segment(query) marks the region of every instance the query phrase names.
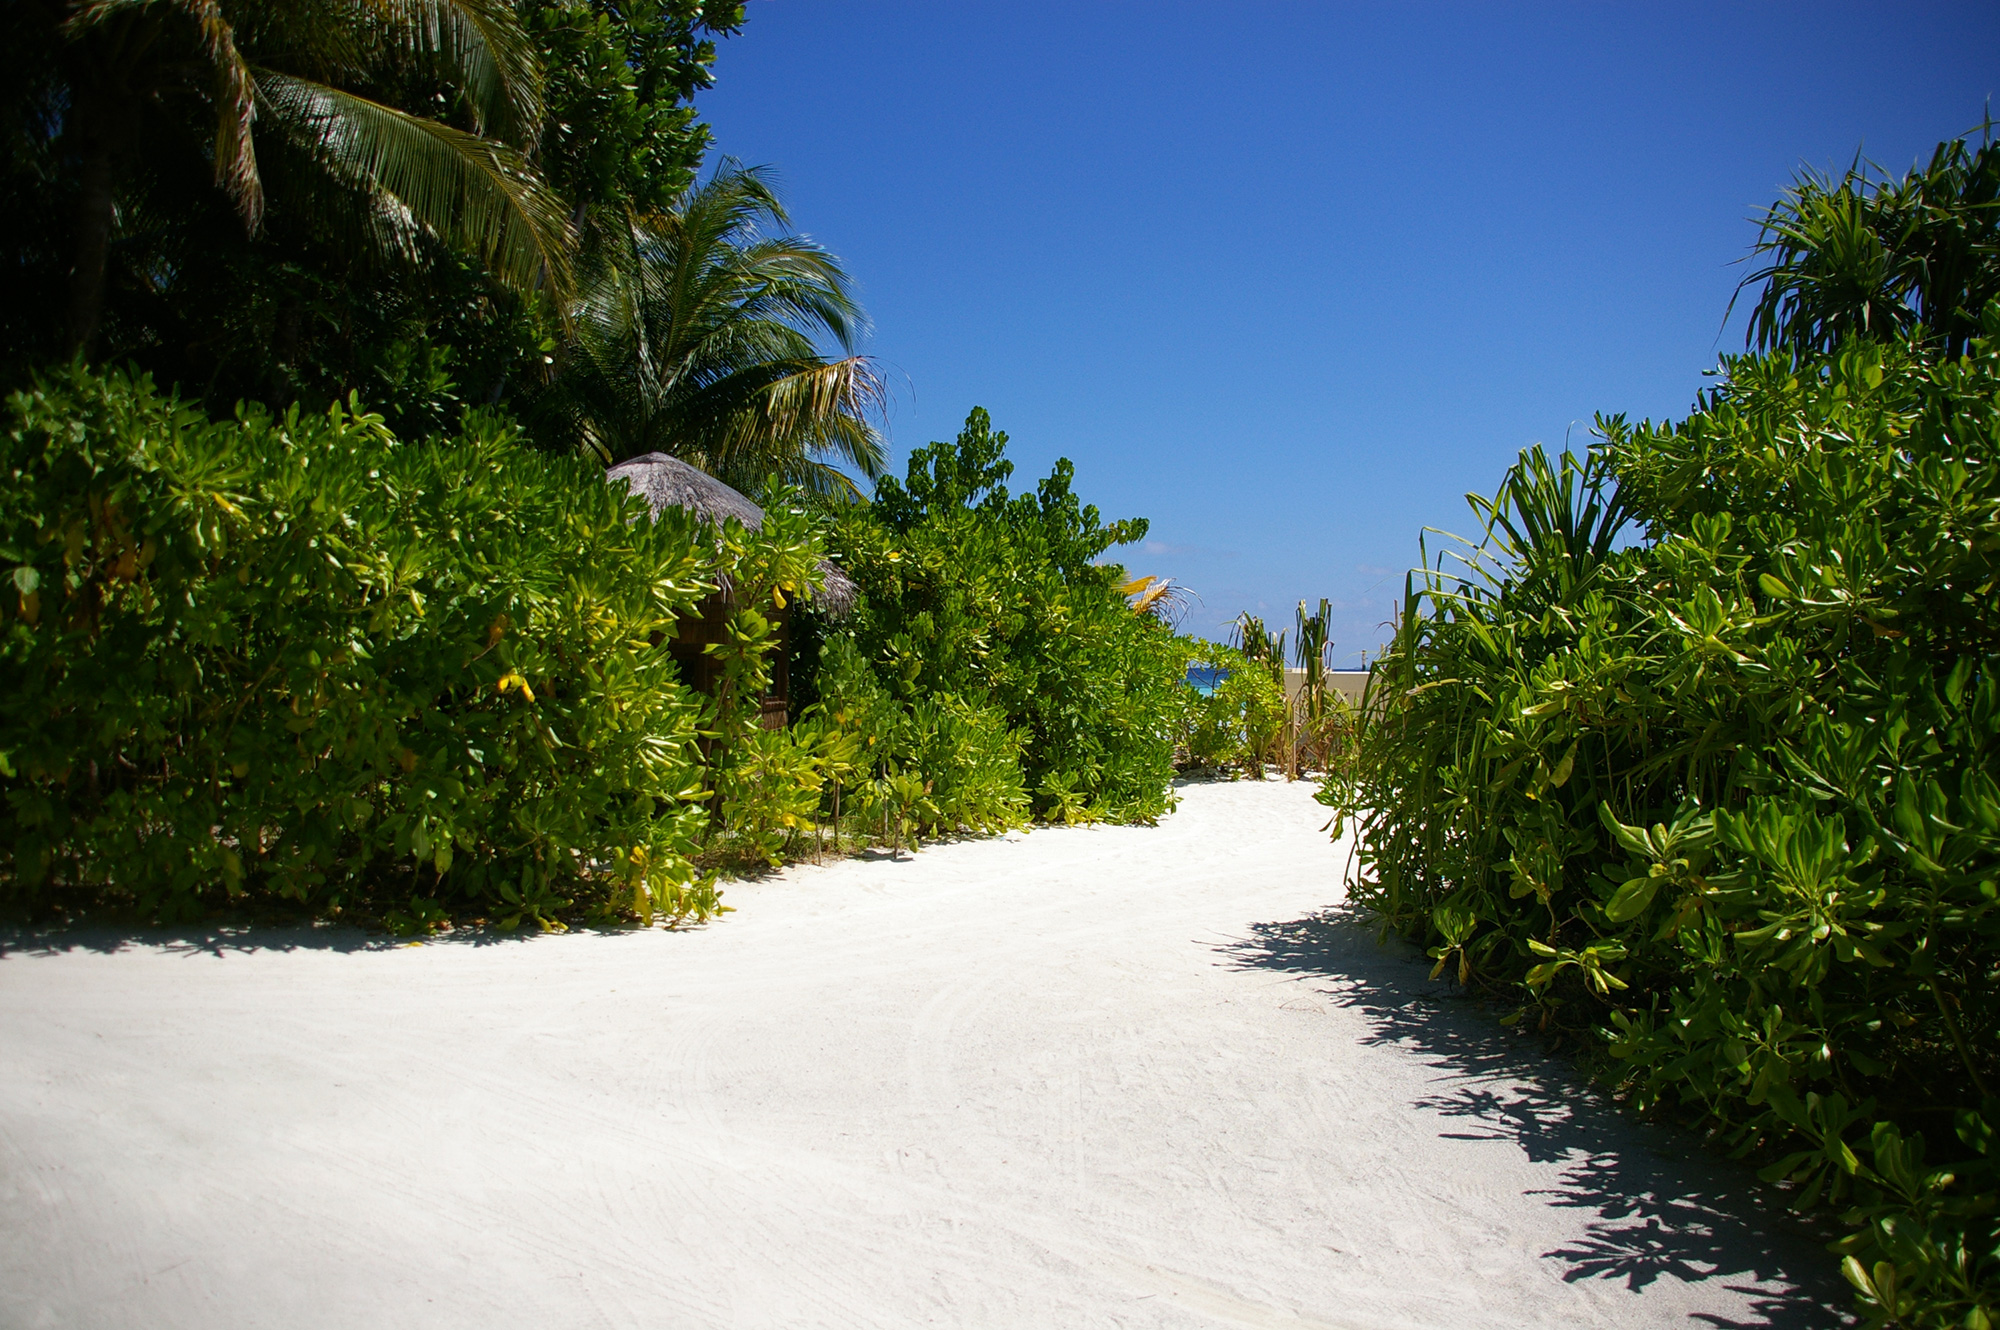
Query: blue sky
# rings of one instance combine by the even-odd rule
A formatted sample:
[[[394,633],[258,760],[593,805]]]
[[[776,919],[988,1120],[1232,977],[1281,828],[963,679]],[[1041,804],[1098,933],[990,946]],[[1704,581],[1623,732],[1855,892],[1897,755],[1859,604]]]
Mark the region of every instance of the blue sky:
[[[890,426],[898,472],[910,449],[954,435],[972,405],[990,410],[1025,486],[1065,455],[1077,463],[1077,490],[1111,517],[1150,517],[1150,539],[1123,552],[1128,567],[1180,579],[1201,595],[1185,626],[1216,637],[1245,608],[1286,624],[1298,599],[1334,601],[1338,664],[1378,647],[1423,526],[1467,532],[1466,490],[1487,493],[1522,446],[1585,441],[1595,412],[1678,418],[1741,328],[1721,323],[1760,213],[1801,165],[1844,167],[1856,150],[1896,170],[1976,121],[2000,88],[2000,6],[1985,4],[1488,5],[868,3],[863,0],[751,0],[744,34],[721,45],[717,88],[699,101],[721,153],[777,168],[797,224],[846,260],[876,325],[869,347],[897,385]]]

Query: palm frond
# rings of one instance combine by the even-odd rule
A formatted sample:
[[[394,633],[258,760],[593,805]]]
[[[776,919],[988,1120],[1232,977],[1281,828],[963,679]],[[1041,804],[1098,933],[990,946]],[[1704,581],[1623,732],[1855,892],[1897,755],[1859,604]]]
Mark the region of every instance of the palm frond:
[[[1190,607],[1188,602],[1201,599],[1191,588],[1156,575],[1145,575],[1117,585],[1115,591],[1126,598],[1134,614],[1143,617],[1150,617],[1176,628]]]
[[[631,257],[655,300],[672,306],[676,327],[686,335],[715,324],[764,319],[830,337],[851,355],[868,325],[839,260],[808,237],[793,234],[765,235],[763,226],[785,227],[789,220],[761,168],[742,168],[726,161],[707,180],[689,188],[673,211],[633,219]]]
[[[527,296],[545,289],[565,309],[570,280],[570,231],[562,204],[516,149],[333,87],[261,69],[256,82],[273,121],[349,185],[389,194],[419,224],[444,240],[479,254],[501,283]]]
[[[766,474],[785,485],[792,486],[818,497],[846,504],[859,504],[866,501],[866,497],[852,478],[838,467],[816,459],[802,456],[785,458]]]
[[[178,11],[194,24],[209,64],[216,115],[214,166],[216,184],[230,196],[248,231],[254,234],[260,226],[264,207],[263,185],[257,164],[252,128],[256,114],[255,85],[248,65],[236,46],[233,28],[225,16],[218,0],[92,0],[76,6],[63,27],[73,37],[126,14],[161,8]]]
[[[880,410],[884,397],[882,380],[865,356],[834,361],[816,359],[770,361],[749,366],[692,394],[697,410],[688,412],[691,433],[720,465],[732,471],[798,450],[833,453],[873,479],[883,474],[887,452],[867,416]]]
[[[616,244],[596,253],[573,311],[574,341],[568,345],[548,415],[582,446],[623,457],[657,449],[685,459],[740,487],[754,492],[772,474],[837,497],[860,493],[842,465],[874,479],[886,466],[886,445],[875,424],[885,405],[885,383],[872,361],[852,349],[868,325],[839,260],[803,236],[766,233],[789,223],[767,173],[726,163],[661,214],[627,217]],[[837,342],[848,354],[833,360],[821,348]]]
[[[215,181],[233,200],[247,230],[254,234],[260,227],[264,206],[263,185],[256,158],[252,128],[256,114],[256,87],[249,67],[236,45],[232,27],[225,19],[218,0],[183,0],[182,6],[198,26],[211,67],[217,120],[214,148]]]
[[[367,10],[416,57],[437,61],[448,79],[463,90],[477,116],[477,133],[523,147],[540,128],[543,117],[543,78],[535,49],[507,0],[368,0]]]

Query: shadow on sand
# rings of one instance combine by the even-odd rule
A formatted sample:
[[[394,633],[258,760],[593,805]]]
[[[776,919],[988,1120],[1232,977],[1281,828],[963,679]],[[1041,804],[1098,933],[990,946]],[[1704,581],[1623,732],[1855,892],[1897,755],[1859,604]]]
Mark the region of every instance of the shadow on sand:
[[[174,927],[124,927],[98,924],[49,928],[15,927],[0,929],[0,958],[17,955],[51,955],[70,952],[113,954],[130,949],[149,948],[178,954],[218,956],[262,952],[322,951],[346,954],[385,951],[414,945],[480,947],[522,942],[542,935],[533,928],[511,931],[479,927],[461,927],[415,939],[338,924],[209,923]]]
[[[1364,1042],[1405,1048],[1438,1069],[1438,1091],[1413,1103],[1463,1126],[1439,1133],[1445,1139],[1510,1141],[1534,1160],[1562,1165],[1561,1184],[1540,1193],[1551,1206],[1578,1209],[1589,1216],[1583,1237],[1542,1255],[1565,1264],[1564,1280],[1612,1279],[1638,1292],[1665,1275],[1690,1284],[1714,1281],[1753,1295],[1754,1321],[1701,1313],[1690,1319],[1717,1327],[1793,1329],[1853,1324],[1850,1295],[1837,1276],[1834,1259],[1741,1166],[1703,1154],[1691,1138],[1636,1122],[1559,1060],[1549,1056],[1442,983],[1426,981],[1426,963],[1411,947],[1378,942],[1375,928],[1345,907],[1290,921],[1255,925],[1250,936],[1219,947],[1231,966],[1315,976],[1327,998],[1368,1018],[1373,1029]]]
[[[550,936],[533,927],[508,930],[471,924],[411,939],[348,924],[301,924],[297,922],[222,922],[153,928],[112,924],[74,924],[44,928],[9,926],[0,929],[0,956],[55,956],[61,952],[99,952],[107,956],[136,948],[152,948],[185,956],[231,956],[253,952],[391,952],[400,946],[507,946]],[[636,924],[625,926],[571,926],[571,934],[622,934],[645,931]],[[694,932],[703,926],[689,920],[680,924],[680,932]]]
[[[131,949],[148,948],[189,955],[221,955],[276,951],[317,951],[350,954],[391,950],[406,946],[483,947],[518,944],[548,935],[531,926],[508,930],[472,924],[414,938],[344,924],[303,922],[236,921],[225,919],[177,926],[148,926],[93,923],[54,926],[0,925],[0,957],[81,952],[112,954]],[[817,859],[802,859],[788,868],[813,867],[847,857],[873,864],[905,866],[915,863],[915,847],[893,849],[870,847]],[[784,870],[754,864],[735,868],[724,881],[723,890],[778,879]],[[650,930],[637,924],[612,924],[572,924],[570,933],[613,935]],[[922,848],[988,839],[969,835],[928,840]],[[694,933],[707,926],[701,922],[686,919],[667,931]]]

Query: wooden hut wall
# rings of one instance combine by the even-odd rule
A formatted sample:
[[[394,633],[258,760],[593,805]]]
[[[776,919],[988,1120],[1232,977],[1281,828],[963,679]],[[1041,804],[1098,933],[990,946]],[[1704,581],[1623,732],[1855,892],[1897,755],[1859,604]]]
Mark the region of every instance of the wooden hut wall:
[[[719,592],[700,603],[697,615],[680,620],[670,649],[680,669],[682,680],[711,698],[715,696],[720,667],[706,647],[726,640],[726,620],[734,608],[728,594]],[[783,729],[788,722],[788,653],[790,606],[775,615],[777,635],[770,660],[771,679],[762,703],[761,726],[766,729]]]

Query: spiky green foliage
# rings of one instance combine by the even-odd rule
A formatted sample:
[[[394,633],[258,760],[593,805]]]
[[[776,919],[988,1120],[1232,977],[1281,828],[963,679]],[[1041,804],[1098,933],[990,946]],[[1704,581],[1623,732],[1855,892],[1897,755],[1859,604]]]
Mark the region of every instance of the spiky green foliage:
[[[1849,335],[1891,337],[1917,330],[1957,355],[1978,332],[1982,309],[2000,293],[2000,145],[1992,142],[1990,121],[1976,150],[1962,138],[1938,145],[1929,162],[1895,179],[1858,160],[1841,178],[1805,174],[1767,213],[1756,251],[1768,261],[1744,280],[1743,289],[1759,288],[1747,330],[1753,346],[1828,351]]]
[[[1309,612],[1304,601],[1299,602],[1296,612],[1295,658],[1300,674],[1299,689],[1291,704],[1291,771],[1294,776],[1307,771],[1332,772],[1352,759],[1355,718],[1345,698],[1332,686],[1327,660],[1333,648],[1330,601],[1322,597],[1316,610]]]

